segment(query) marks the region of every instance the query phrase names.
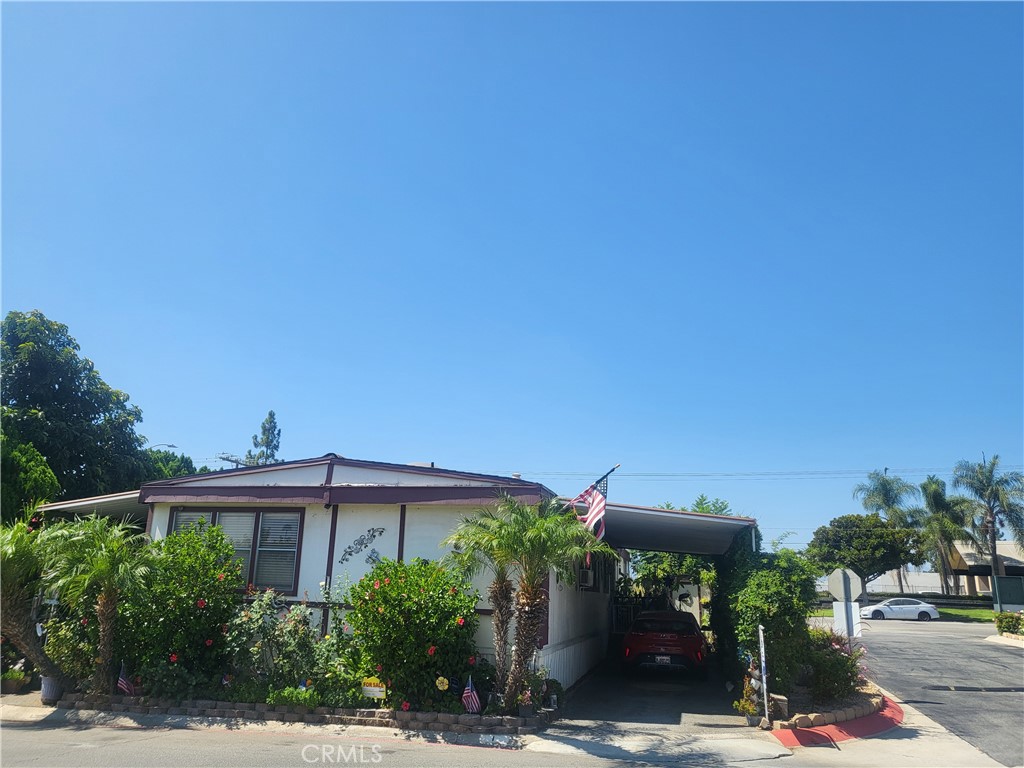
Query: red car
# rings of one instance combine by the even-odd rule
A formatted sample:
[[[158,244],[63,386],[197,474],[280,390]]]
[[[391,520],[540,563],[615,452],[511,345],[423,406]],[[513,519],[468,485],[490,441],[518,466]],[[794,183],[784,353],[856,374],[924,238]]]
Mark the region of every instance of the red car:
[[[708,648],[706,640],[693,614],[673,611],[642,612],[632,624],[623,641],[623,666],[626,672],[649,667],[682,670],[704,679],[708,672]]]

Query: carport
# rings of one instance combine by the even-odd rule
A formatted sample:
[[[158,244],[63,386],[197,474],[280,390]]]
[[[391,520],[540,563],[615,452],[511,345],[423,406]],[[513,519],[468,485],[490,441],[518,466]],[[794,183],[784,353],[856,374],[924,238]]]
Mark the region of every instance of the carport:
[[[720,555],[725,553],[740,534],[756,527],[756,519],[745,517],[704,514],[677,510],[608,503],[605,515],[606,531],[605,540],[615,548],[701,555]]]
[[[601,625],[604,635],[603,661],[589,665],[590,671],[572,691],[562,718],[546,731],[550,741],[584,752],[613,745],[615,756],[634,759],[666,753],[681,756],[692,752],[694,739],[749,739],[751,731],[730,707],[734,697],[715,673],[706,682],[678,673],[661,674],[657,671],[626,676],[620,670],[617,646],[611,633],[616,629],[615,611],[620,608],[625,614],[641,610],[640,606],[614,605],[614,588],[604,595],[576,594],[577,599],[602,598],[609,617]],[[605,513],[605,540],[618,550],[640,550],[709,556],[725,555],[738,542],[751,548],[756,522],[753,518],[694,513],[687,511],[608,503]],[[574,611],[571,599],[557,588],[552,591],[552,621],[558,621],[554,612],[561,610],[585,620],[591,617]],[[595,590],[599,588],[601,577],[595,578]]]
[[[551,676],[570,686],[599,664],[608,656],[609,640],[617,622],[613,603],[616,579],[623,571],[613,569],[599,557],[593,564],[593,569],[583,567],[576,585],[568,585],[553,577],[548,589],[550,600],[547,621],[543,627],[538,663],[549,670]],[[712,556],[724,555],[736,541],[750,542],[745,535],[755,529],[756,520],[746,517],[716,515],[608,502],[605,511],[605,541],[620,551],[641,550]]]

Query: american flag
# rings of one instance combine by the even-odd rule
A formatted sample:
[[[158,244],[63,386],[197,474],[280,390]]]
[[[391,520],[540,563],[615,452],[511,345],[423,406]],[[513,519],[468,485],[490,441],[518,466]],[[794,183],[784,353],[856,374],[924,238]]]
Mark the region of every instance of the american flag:
[[[135,694],[134,686],[131,682],[127,674],[125,663],[122,661],[119,677],[117,683],[117,688],[125,694],[131,696]]]
[[[605,532],[605,526],[604,519],[608,489],[608,479],[607,476],[590,486],[569,503],[572,507],[579,503],[583,503],[587,505],[588,510],[586,514],[577,516],[587,529],[593,531],[597,539],[603,539]]]
[[[479,713],[481,710],[481,703],[478,695],[473,685],[471,675],[470,675],[462,695],[462,702],[468,713]]]

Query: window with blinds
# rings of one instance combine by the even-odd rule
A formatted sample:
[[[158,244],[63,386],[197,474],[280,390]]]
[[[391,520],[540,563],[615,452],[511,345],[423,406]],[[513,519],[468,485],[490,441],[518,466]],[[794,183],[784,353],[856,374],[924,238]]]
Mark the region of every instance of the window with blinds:
[[[272,587],[277,590],[291,591],[294,579],[298,542],[298,514],[287,512],[267,512],[262,515],[255,571],[255,583],[262,587]]]
[[[258,588],[271,588],[289,594],[295,594],[297,587],[296,581],[299,538],[302,510],[194,509],[174,508],[171,532],[177,532],[201,520],[221,526],[229,540],[233,543],[236,557],[241,561],[243,578]]]

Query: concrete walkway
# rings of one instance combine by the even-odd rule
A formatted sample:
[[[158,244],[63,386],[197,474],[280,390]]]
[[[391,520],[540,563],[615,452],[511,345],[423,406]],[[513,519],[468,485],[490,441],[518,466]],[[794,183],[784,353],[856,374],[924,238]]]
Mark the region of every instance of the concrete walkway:
[[[793,768],[862,768],[869,765],[890,768],[1002,768],[1000,764],[889,693],[904,712],[903,724],[877,736],[831,744],[787,749],[771,733],[747,726],[728,708],[733,696],[714,681],[706,685],[644,678],[617,683],[613,675],[588,679],[574,695],[565,717],[538,735],[480,746],[521,747],[533,753],[551,754],[551,766],[559,766],[559,756],[586,756],[619,761],[701,766],[733,766],[780,759]],[[323,728],[357,742],[399,738],[418,741],[436,741],[432,734],[412,733],[365,726],[327,726],[154,715],[127,715],[41,706],[38,691],[0,697],[0,722],[38,724],[53,727],[89,728],[98,727],[143,729],[158,728],[297,731],[310,735]],[[594,716],[617,704],[626,709],[617,721]]]

